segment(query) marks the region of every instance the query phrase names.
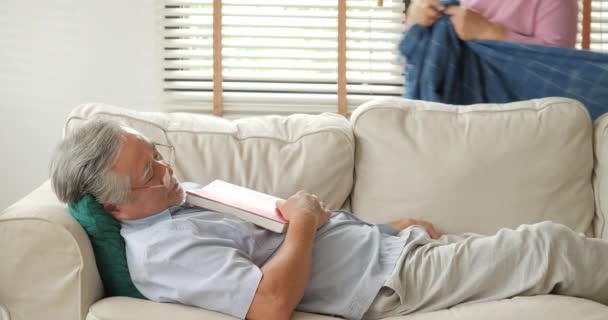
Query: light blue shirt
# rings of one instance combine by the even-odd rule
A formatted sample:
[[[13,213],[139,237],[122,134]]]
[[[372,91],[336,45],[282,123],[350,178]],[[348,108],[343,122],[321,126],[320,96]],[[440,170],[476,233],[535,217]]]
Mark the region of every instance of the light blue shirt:
[[[265,230],[234,216],[186,206],[170,208],[157,214],[139,220],[123,221],[121,233],[126,243],[128,265],[133,282],[143,295],[152,300],[162,302],[176,302],[225,313],[241,319],[245,318],[262,276],[261,269],[277,250],[284,239],[284,235]],[[317,231],[313,252],[311,279],[296,310],[308,312],[340,316],[349,319],[360,319],[371,304],[379,290],[395,267],[396,262],[405,245],[407,237],[394,236],[398,231],[385,225],[376,225],[365,223],[346,211],[334,211],[329,221]]]

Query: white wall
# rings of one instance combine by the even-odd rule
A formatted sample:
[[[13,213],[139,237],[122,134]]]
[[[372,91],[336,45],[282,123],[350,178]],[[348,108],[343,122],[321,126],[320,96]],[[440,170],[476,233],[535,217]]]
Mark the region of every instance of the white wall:
[[[53,149],[60,139],[63,122],[70,110],[80,103],[91,102],[103,102],[140,110],[161,111],[160,51],[157,47],[157,3],[153,0],[106,0],[102,1],[82,0],[46,0],[42,1],[2,0],[0,9],[0,211],[28,193],[48,178],[48,162]]]

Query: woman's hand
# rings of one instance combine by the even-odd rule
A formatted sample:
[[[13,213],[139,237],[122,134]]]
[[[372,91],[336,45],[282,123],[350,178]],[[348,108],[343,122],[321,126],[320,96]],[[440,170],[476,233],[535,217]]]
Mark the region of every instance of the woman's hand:
[[[434,227],[432,223],[422,220],[418,220],[407,218],[403,218],[389,223],[392,227],[402,230],[409,227],[414,225],[422,227],[431,237],[433,239],[438,239],[440,235],[439,234]]]
[[[505,40],[509,31],[500,25],[493,23],[483,16],[471,10],[458,6],[450,6],[445,11],[445,13],[451,16],[450,19],[459,38],[464,41],[473,40]]]
[[[416,24],[427,27],[432,25],[440,17],[441,13],[445,8],[441,2],[437,0],[413,0],[410,5],[407,14],[407,22]]]
[[[291,222],[303,219],[309,221],[313,220],[317,229],[319,228],[327,222],[331,214],[330,210],[328,210],[323,202],[321,202],[317,196],[304,191],[300,191],[291,196],[286,200],[278,200],[276,204],[277,208],[279,208],[285,219]]]

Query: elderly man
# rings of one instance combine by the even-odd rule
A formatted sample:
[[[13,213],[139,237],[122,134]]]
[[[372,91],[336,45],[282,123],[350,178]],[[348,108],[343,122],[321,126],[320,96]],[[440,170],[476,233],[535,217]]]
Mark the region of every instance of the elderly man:
[[[436,310],[464,302],[496,300],[513,296],[553,293],[579,296],[608,304],[608,242],[585,238],[560,225],[547,222],[523,226],[515,230],[504,229],[489,237],[474,235],[439,237],[431,223],[404,219],[385,225],[368,224],[345,211],[329,211],[315,195],[300,192],[277,204],[289,223],[286,234],[274,234],[230,215],[184,205],[184,189],[199,186],[191,183],[180,184],[152,142],[135,130],[107,121],[95,121],[85,125],[68,137],[58,146],[51,164],[52,185],[59,199],[65,202],[76,201],[85,194],[92,194],[122,226],[121,233],[126,242],[128,266],[135,285],[148,299],[164,302],[177,302],[222,312],[239,318],[258,319],[286,319],[296,310],[332,315],[350,319],[374,319],[420,311]]]

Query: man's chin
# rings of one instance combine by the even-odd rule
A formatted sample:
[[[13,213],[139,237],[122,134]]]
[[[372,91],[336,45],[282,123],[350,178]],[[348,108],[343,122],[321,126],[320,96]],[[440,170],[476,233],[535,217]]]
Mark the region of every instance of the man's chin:
[[[174,192],[176,192],[176,196],[175,194],[176,199],[173,205],[176,206],[180,206],[184,204],[186,199],[186,194],[181,185],[181,184],[178,183],[178,186]]]

